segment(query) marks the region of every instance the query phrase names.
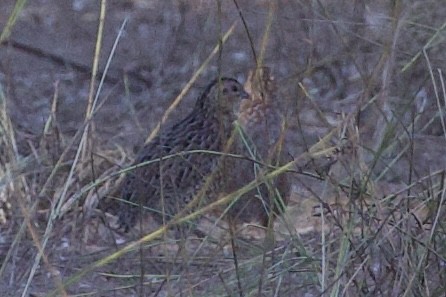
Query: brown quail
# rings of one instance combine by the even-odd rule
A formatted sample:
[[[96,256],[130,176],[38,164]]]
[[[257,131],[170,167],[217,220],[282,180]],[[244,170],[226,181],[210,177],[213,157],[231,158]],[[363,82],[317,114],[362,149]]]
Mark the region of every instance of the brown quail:
[[[204,185],[207,178],[217,169],[221,155],[211,152],[223,152],[225,145],[231,134],[236,116],[241,100],[249,97],[241,84],[234,79],[227,78],[213,80],[198,99],[192,112],[181,121],[161,132],[150,142],[145,145],[136,157],[135,164],[139,164],[147,161],[154,161],[147,165],[139,167],[127,173],[122,186],[122,204],[118,214],[118,222],[121,228],[127,230],[135,225],[141,207],[145,207],[153,211],[153,216],[158,222],[162,223],[167,221],[184,209]],[[206,197],[209,193],[218,191],[220,178],[217,177],[206,192]]]
[[[268,68],[264,67],[257,69],[250,74],[244,88],[250,93],[250,98],[243,100],[240,107],[238,120],[241,130],[235,139],[231,153],[247,156],[250,160],[225,158],[224,165],[226,172],[225,186],[220,190],[230,193],[241,188],[256,178],[260,178],[272,170],[269,165],[275,166],[282,165],[292,160],[284,147],[284,127],[279,104],[275,91],[275,83]],[[290,178],[289,174],[283,174],[272,180],[266,181],[261,185],[245,194],[227,210],[227,214],[232,221],[247,222],[255,220],[266,226],[273,213],[277,214],[283,210],[291,189]],[[253,163],[252,159],[258,161]]]

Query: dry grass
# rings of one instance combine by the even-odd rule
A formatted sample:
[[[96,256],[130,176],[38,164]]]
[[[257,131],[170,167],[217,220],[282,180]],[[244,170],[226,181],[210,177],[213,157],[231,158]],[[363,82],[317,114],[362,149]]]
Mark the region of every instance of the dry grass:
[[[219,37],[191,74],[191,78],[158,123],[151,118],[152,136],[169,117],[176,117],[175,108],[198,77],[209,75],[213,59],[226,72],[224,51],[234,51],[231,39],[250,48],[257,58],[257,65],[274,66],[281,102],[286,120],[285,147],[294,156],[294,161],[272,170],[267,176],[259,177],[238,190],[189,214],[177,217],[167,226],[156,227],[152,221],[142,221],[152,231],[140,230],[124,235],[112,228],[114,217],[103,205],[119,198],[115,188],[122,174],[135,168],[126,166],[133,157],[125,142],[107,141],[107,128],[115,132],[116,127],[107,127],[98,119],[110,103],[113,92],[102,88],[121,42],[119,36],[103,72],[96,72],[105,54],[101,52],[103,29],[98,34],[86,109],[75,133],[63,133],[64,118],[59,109],[63,102],[63,82],[54,84],[50,107],[39,136],[27,136],[14,117],[14,92],[9,92],[11,82],[4,81],[0,93],[0,256],[0,290],[10,296],[245,296],[443,296],[446,289],[445,206],[445,136],[444,109],[446,97],[444,78],[444,23],[438,23],[437,15],[445,15],[431,0],[423,7],[416,0],[411,5],[396,1],[394,6],[376,1],[350,10],[351,5],[338,0],[339,9],[329,1],[313,1],[311,5],[293,1],[261,1],[251,9],[243,0],[236,4],[223,2],[218,9],[198,0],[200,5],[175,4],[186,27],[190,18],[209,10],[209,21],[219,28]],[[218,211],[257,185],[287,171],[293,171],[294,187],[286,213],[265,230],[255,224],[239,226],[240,230],[229,229]],[[171,225],[196,222],[206,236],[198,239],[194,235],[175,243],[169,233]],[[294,47],[286,43],[292,36],[303,51],[296,56],[290,51],[280,53],[280,45]],[[13,27],[17,19],[13,12],[1,38],[14,37]],[[130,125],[144,127],[136,108],[132,106]],[[292,16],[300,20],[301,28],[285,26]],[[172,38],[179,41],[187,28],[179,28]],[[95,75],[105,76],[97,88]],[[226,17],[236,15],[236,26]],[[122,86],[130,94],[131,82]],[[19,11],[28,9],[19,3],[16,7]],[[158,3],[157,9],[173,9]],[[127,1],[137,5],[145,5],[140,1]],[[264,19],[255,23],[252,16]]]

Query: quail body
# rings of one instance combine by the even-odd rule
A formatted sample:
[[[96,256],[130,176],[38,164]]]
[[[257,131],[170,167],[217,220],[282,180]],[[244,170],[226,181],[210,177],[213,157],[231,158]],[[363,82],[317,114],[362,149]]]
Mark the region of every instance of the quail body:
[[[161,223],[169,221],[175,215],[184,210],[204,186],[207,186],[204,197],[210,196],[218,190],[221,177],[216,176],[215,181],[206,182],[217,169],[221,154],[211,152],[223,152],[226,144],[231,134],[233,125],[241,100],[249,97],[242,86],[237,80],[230,78],[220,78],[211,82],[197,100],[192,112],[179,122],[161,132],[141,149],[135,161],[135,165],[151,160],[150,164],[135,168],[127,173],[123,182],[121,197],[123,201],[118,214],[118,224],[127,231],[136,223],[140,210],[144,207],[152,211],[154,218]]]

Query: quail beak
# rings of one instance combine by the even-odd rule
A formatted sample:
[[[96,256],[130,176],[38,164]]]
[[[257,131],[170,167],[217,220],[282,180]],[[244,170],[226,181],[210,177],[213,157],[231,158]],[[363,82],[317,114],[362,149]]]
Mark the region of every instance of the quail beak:
[[[250,97],[250,96],[246,91],[242,91],[240,95],[241,99],[249,99]]]
[[[233,111],[235,116],[238,118],[240,114],[240,109],[241,105],[244,100],[248,100],[250,97],[249,93],[248,93],[245,91],[241,91],[240,96],[241,99],[240,104],[234,106],[234,110]]]

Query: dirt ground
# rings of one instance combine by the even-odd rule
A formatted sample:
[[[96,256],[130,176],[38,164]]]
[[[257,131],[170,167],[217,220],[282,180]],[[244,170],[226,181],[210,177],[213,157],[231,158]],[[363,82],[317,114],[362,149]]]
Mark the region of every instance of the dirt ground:
[[[114,217],[98,210],[98,202],[82,191],[94,177],[91,171],[85,176],[78,170],[65,195],[80,198],[55,223],[36,272],[31,270],[47,227],[50,206],[64,191],[64,184],[76,151],[68,150],[64,165],[43,197],[39,194],[62,152],[83,126],[87,106],[95,47],[98,35],[99,1],[72,1],[38,0],[28,2],[20,14],[9,37],[0,46],[0,89],[17,145],[15,161],[1,152],[0,198],[4,195],[9,200],[8,221],[0,226],[0,259],[4,259],[0,272],[0,291],[9,296],[21,296],[31,273],[32,277],[26,296],[45,296],[63,283],[68,295],[128,296],[327,296],[335,291],[336,283],[344,278],[338,296],[402,296],[411,278],[401,271],[403,261],[413,268],[424,261],[428,262],[424,278],[410,288],[407,296],[439,296],[444,282],[445,247],[424,242],[435,224],[438,236],[444,240],[443,171],[445,167],[444,85],[441,71],[446,69],[446,22],[446,7],[439,1],[298,1],[288,0],[266,1],[191,1],[119,0],[107,2],[97,86],[103,76],[98,107],[93,119],[95,125],[92,156],[98,176],[110,174],[131,163],[137,151],[173,101],[233,24],[235,29],[169,118],[167,125],[189,112],[196,97],[210,81],[221,73],[244,82],[259,62],[269,67],[274,75],[281,113],[288,122],[285,147],[295,159],[335,129],[326,146],[338,147],[335,164],[318,177],[296,175],[290,204],[284,219],[275,224],[276,242],[268,242],[268,236],[255,236],[249,230],[239,242],[239,266],[236,274],[227,236],[211,228],[214,239],[189,241],[177,260],[173,258],[177,244],[153,241],[93,268],[89,265],[112,254],[142,234],[117,234],[105,225]],[[368,236],[352,227],[350,270],[339,276],[334,268],[329,277],[321,273],[322,246],[334,267],[341,262],[338,237],[345,232],[337,218],[338,213],[362,212],[372,204],[377,220],[362,217],[359,224],[366,222]],[[432,253],[415,260],[401,237],[410,233],[410,240],[425,243]],[[350,205],[355,182],[368,180],[367,190],[372,193],[365,204]],[[330,212],[336,232],[320,232],[326,228],[316,209],[324,204],[339,207],[339,211]],[[0,2],[0,28],[5,28],[16,1],[4,0]],[[31,225],[18,237],[27,213],[31,215]],[[396,235],[390,221],[403,223]],[[302,170],[318,172],[309,162]],[[351,191],[340,191],[340,184],[351,186]],[[44,127],[53,116],[51,131]],[[404,209],[407,213],[396,215],[394,209]],[[111,56],[118,33],[122,34]],[[374,243],[364,247],[365,237]],[[106,73],[105,68],[108,58],[112,62]],[[331,280],[321,286],[323,277]],[[51,105],[57,100],[55,114]],[[205,218],[200,224],[209,227]],[[381,209],[383,200],[388,208]]]

